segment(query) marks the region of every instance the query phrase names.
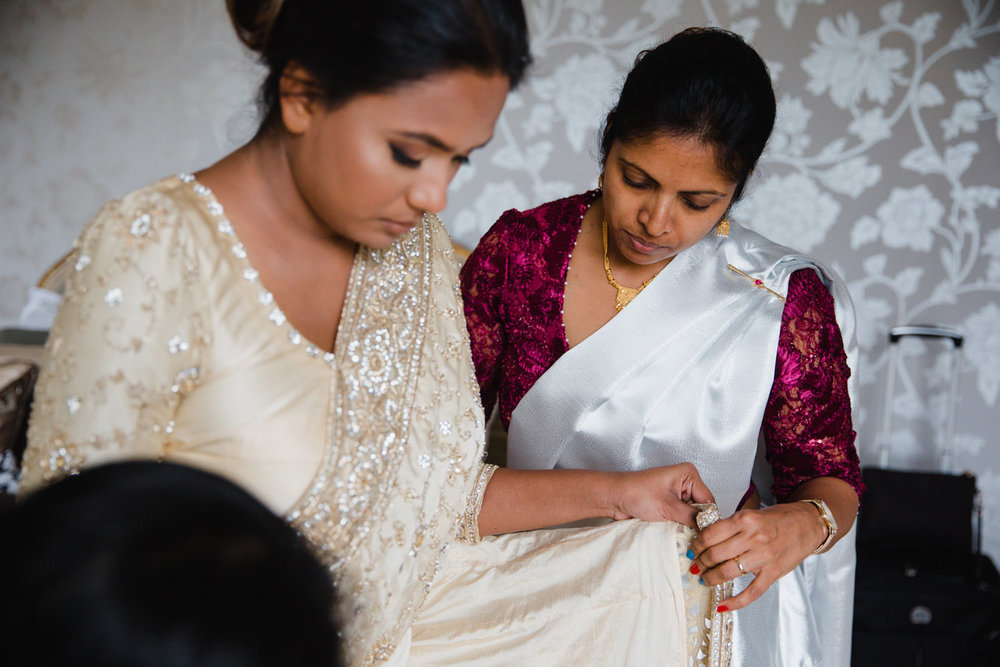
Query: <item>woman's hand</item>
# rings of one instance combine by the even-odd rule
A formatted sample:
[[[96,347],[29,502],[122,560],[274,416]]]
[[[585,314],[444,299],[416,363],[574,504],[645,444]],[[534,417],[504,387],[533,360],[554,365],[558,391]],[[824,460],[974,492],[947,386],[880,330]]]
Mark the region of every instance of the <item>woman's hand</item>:
[[[691,550],[695,556],[692,562],[692,573],[700,574],[705,585],[717,585],[733,579],[745,573],[753,573],[756,577],[745,590],[735,597],[722,601],[723,611],[733,611],[746,606],[761,596],[776,580],[796,567],[818,547],[826,537],[825,529],[814,506],[806,503],[785,503],[758,510],[743,510],[706,528],[692,541]]]
[[[482,536],[554,526],[583,519],[600,518],[624,519],[635,518],[650,521],[672,521],[693,525],[695,513],[689,502],[712,502],[714,498],[691,463],[685,463],[633,472],[611,472],[573,469],[537,470],[498,469],[486,488],[478,518],[479,531]]]
[[[610,516],[616,520],[635,518],[647,521],[673,521],[693,526],[696,513],[689,503],[695,502],[699,503],[714,502],[714,497],[701,479],[696,467],[688,462],[676,465],[652,468],[640,471],[613,473],[612,494],[610,501]]]
[[[803,502],[787,502],[755,510],[743,510],[704,529],[692,542],[692,574],[700,574],[705,585],[717,585],[751,572],[755,577],[749,586],[739,594],[720,603],[721,611],[734,611],[746,606],[761,596],[777,579],[791,571],[816,550],[827,538],[827,526],[814,505]],[[858,499],[853,489],[842,480],[831,478],[815,478],[797,488],[791,499],[822,498],[828,503],[839,527],[837,540],[848,532],[857,513]]]

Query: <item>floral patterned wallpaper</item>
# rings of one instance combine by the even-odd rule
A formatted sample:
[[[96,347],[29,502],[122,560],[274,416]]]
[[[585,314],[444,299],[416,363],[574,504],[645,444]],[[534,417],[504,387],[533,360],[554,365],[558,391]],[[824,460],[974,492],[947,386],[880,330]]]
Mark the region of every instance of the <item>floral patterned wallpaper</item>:
[[[1000,560],[1000,445],[994,437],[1000,418],[1000,9],[990,0],[526,0],[536,64],[530,77],[508,101],[492,142],[456,177],[444,219],[457,240],[471,247],[499,214],[592,187],[597,178],[597,136],[600,124],[637,52],[690,25],[718,24],[744,35],[769,62],[779,103],[777,128],[736,217],[764,234],[829,262],[847,279],[857,308],[862,356],[857,372],[862,396],[854,410],[863,461],[873,461],[878,444],[889,358],[886,331],[895,324],[929,322],[954,326],[966,335],[959,360],[954,469],[975,471],[986,502],[985,549]],[[35,279],[68,248],[81,227],[105,200],[167,174],[204,166],[248,138],[254,129],[252,98],[259,73],[234,40],[221,1],[176,4],[170,0],[6,0],[0,4],[0,323],[13,324]],[[940,434],[952,368],[943,348],[924,340],[902,346],[892,405],[894,464],[923,467],[934,464],[924,453]]]

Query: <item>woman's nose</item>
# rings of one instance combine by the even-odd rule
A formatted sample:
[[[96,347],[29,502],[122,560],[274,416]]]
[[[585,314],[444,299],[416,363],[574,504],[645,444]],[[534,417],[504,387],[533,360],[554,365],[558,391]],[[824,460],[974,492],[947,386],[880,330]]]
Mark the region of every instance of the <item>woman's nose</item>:
[[[408,202],[415,210],[432,213],[440,213],[447,205],[447,189],[453,173],[445,174],[429,172],[412,185],[408,193]]]
[[[653,237],[661,235],[669,231],[672,227],[672,210],[668,203],[658,203],[640,211],[639,220],[649,236]]]

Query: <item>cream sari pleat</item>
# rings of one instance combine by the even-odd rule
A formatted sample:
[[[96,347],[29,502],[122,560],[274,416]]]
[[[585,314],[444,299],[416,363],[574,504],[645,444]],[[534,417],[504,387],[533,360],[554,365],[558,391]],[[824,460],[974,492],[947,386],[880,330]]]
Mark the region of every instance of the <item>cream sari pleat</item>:
[[[693,658],[704,646],[704,628],[689,623],[688,616],[703,620],[709,591],[687,572],[683,555],[694,532],[676,524],[629,520],[593,526],[539,530],[487,538],[475,545],[460,543],[450,546],[433,588],[412,627],[413,641],[409,665],[660,665],[678,667],[699,663]]]

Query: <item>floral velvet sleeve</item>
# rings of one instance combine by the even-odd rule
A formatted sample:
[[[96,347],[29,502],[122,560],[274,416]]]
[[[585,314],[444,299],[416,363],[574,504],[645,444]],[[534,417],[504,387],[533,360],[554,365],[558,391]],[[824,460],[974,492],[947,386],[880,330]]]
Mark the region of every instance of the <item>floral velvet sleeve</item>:
[[[517,212],[509,211],[481,239],[476,248],[466,261],[461,272],[461,286],[465,314],[476,375],[480,388],[482,404],[488,418],[497,400],[500,378],[500,365],[505,343],[503,303],[502,298],[506,275],[505,239],[502,231],[504,218]]]
[[[820,476],[836,477],[850,484],[860,496],[863,487],[858,456],[854,445],[855,433],[852,428],[850,399],[846,387],[850,374],[840,330],[835,317],[833,299],[814,270],[796,271],[790,279],[778,345],[775,377],[765,414],[763,431],[767,445],[767,459],[772,466],[774,479],[773,494],[781,502],[800,484]]]

